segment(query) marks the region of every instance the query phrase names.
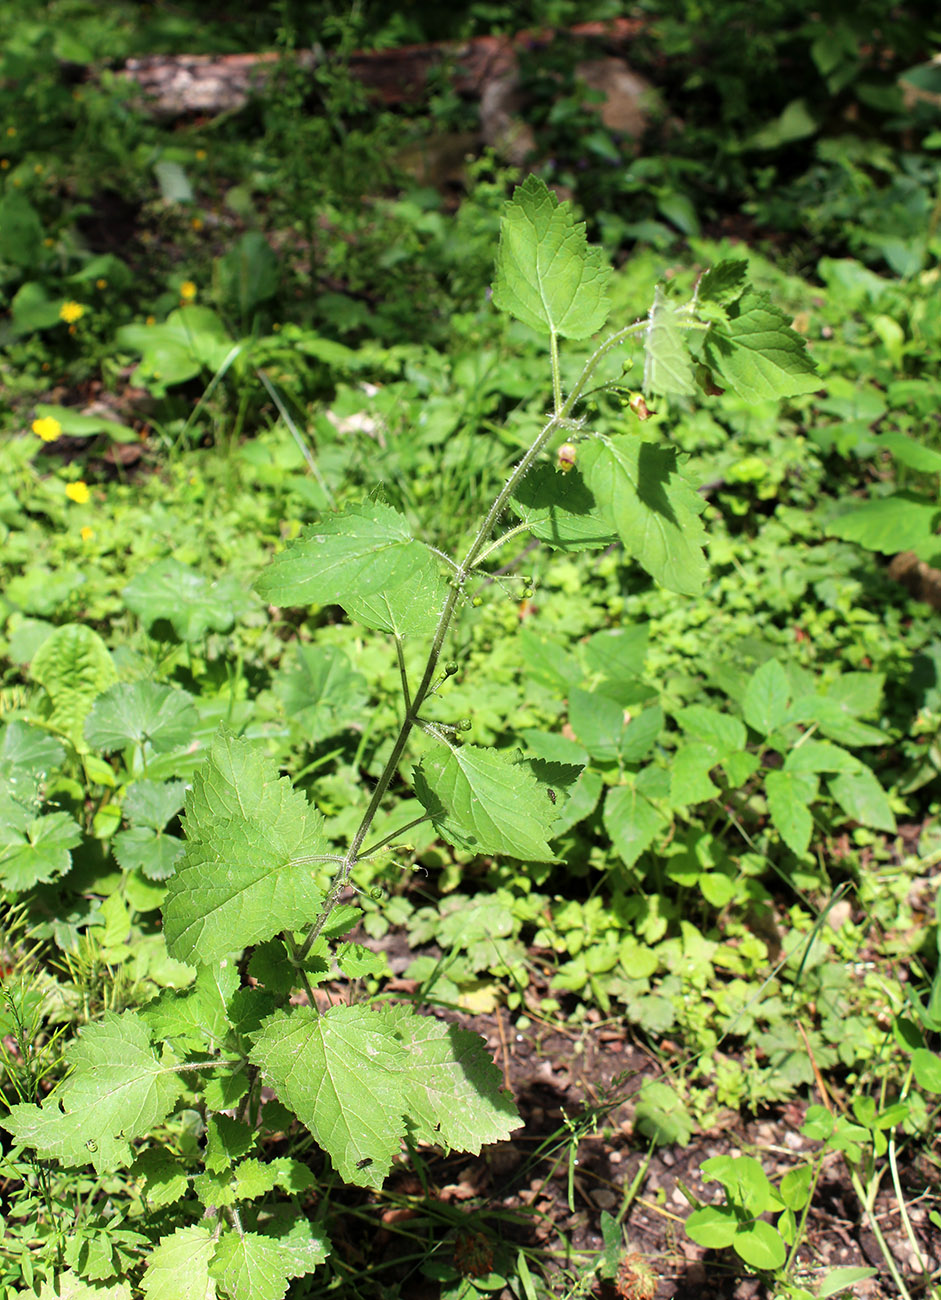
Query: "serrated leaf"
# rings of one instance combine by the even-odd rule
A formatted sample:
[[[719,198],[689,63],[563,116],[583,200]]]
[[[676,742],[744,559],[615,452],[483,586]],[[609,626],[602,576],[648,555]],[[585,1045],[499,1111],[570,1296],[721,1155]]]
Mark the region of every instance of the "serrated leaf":
[[[601,248],[587,245],[584,223],[577,222],[568,203],[561,204],[541,179],[531,175],[515,191],[502,216],[493,293],[494,305],[536,330],[574,339],[587,339],[604,325],[609,309],[607,290],[610,271]]]
[[[427,1016],[419,1016],[407,1008],[396,1008],[393,1013],[396,1030],[408,1053],[408,1065],[403,1077],[403,1093],[406,1111],[415,1138],[477,1155],[484,1144],[503,1140],[522,1123],[512,1099],[502,1087],[501,1075],[479,1035]]]
[[[85,749],[82,733],[84,722],[96,697],[116,681],[117,673],[106,645],[100,636],[89,627],[78,624],[67,624],[55,629],[40,646],[30,666],[31,677],[47,691],[51,707],[45,721],[48,727],[64,736],[82,753]]]
[[[829,791],[848,818],[864,826],[894,834],[897,828],[887,795],[874,774],[869,768],[860,765],[858,770],[851,772],[842,772],[829,781]]]
[[[941,474],[941,452],[903,434],[890,432],[879,435],[875,440],[878,450],[888,451],[896,461],[917,471],[928,474]]]
[[[435,629],[446,591],[437,560],[424,544],[413,539],[406,517],[381,502],[371,501],[348,507],[339,514],[324,516],[317,524],[311,525],[276,558],[256,582],[256,589],[265,600],[278,605],[299,606],[340,604],[353,619],[368,627],[402,636],[425,636]]]
[[[131,1141],[144,1136],[168,1115],[184,1088],[173,1066],[157,1059],[151,1046],[149,1030],[142,1019],[132,1011],[117,1015],[106,1011],[103,1020],[83,1028],[69,1054],[73,1071],[40,1106],[19,1104],[12,1107],[9,1116],[0,1123],[17,1141],[33,1148],[42,1158],[56,1159],[69,1168],[92,1163],[99,1174],[131,1163]]]
[[[80,828],[67,812],[55,812],[36,818],[23,817],[21,825],[14,825],[6,818],[0,829],[0,880],[9,892],[21,892],[65,874],[71,869],[71,850],[81,844],[82,836]]]
[[[280,1300],[286,1293],[291,1279],[309,1273],[326,1259],[326,1251],[320,1243],[309,1251],[306,1261],[297,1249],[288,1249],[279,1239],[252,1232],[228,1232],[218,1241],[210,1268],[211,1275],[218,1281],[229,1300]]]
[[[527,861],[553,861],[553,855],[548,843],[554,818],[553,806],[526,765],[512,762],[503,752],[467,745],[426,756],[415,770],[415,794],[430,814],[437,830],[448,842],[477,853],[501,854]]]
[[[787,846],[798,856],[806,852],[810,842],[813,826],[809,805],[817,796],[819,784],[815,774],[772,771],[765,776],[765,783],[769,809],[773,823]]]
[[[110,1284],[103,1284],[90,1281],[70,1269],[57,1275],[54,1284],[47,1279],[43,1282],[39,1294],[39,1300],[131,1300],[131,1286],[125,1281]]]
[[[64,747],[44,730],[15,719],[5,726],[0,744],[0,772],[7,776],[13,768],[20,768],[27,772],[34,773],[41,779],[56,769],[65,759]]]
[[[625,548],[661,585],[685,595],[699,595],[708,572],[702,549],[707,537],[699,516],[706,503],[677,470],[675,451],[629,436],[588,443],[583,459],[586,479],[604,513],[618,533]]]
[[[97,697],[84,725],[85,739],[91,746],[105,752],[120,750],[133,743],[141,745],[148,742],[156,753],[168,752],[189,742],[198,723],[198,715],[191,695],[184,691],[167,685],[144,681],[118,683]]]
[[[644,337],[644,393],[656,396],[688,396],[696,389],[686,335],[677,312],[665,298],[658,286]]]
[[[704,343],[704,358],[721,383],[746,401],[759,402],[815,391],[821,384],[815,373],[815,364],[802,337],[790,328],[787,316],[771,302],[767,295],[749,289],[738,302],[729,307],[726,321],[712,323]]]
[[[535,536],[552,548],[564,551],[577,551],[607,546],[616,539],[616,534],[601,516],[594,498],[577,467],[565,475],[549,465],[539,465],[523,479],[514,496],[513,501],[521,519]]]
[[[185,829],[188,847],[170,883],[164,911],[164,929],[169,953],[179,960],[211,963],[248,944],[270,938],[284,929],[301,928],[316,916],[324,895],[316,882],[317,866],[308,860],[326,851],[322,817],[276,768],[251,742],[221,732],[214,740],[208,760],[195,775],[186,803]]]
[[[748,263],[745,259],[737,260],[728,259],[721,262],[706,271],[700,279],[698,289],[698,298],[701,303],[715,303],[721,306],[727,305],[739,297],[745,289],[747,281]]]
[[[146,1272],[140,1284],[147,1300],[216,1300],[217,1292],[215,1282],[208,1270],[214,1253],[215,1245],[213,1233],[207,1228],[192,1224],[162,1238],[149,1254]]]
[[[719,794],[719,789],[708,774],[716,764],[715,752],[712,746],[694,743],[681,745],[670,763],[670,804],[678,808],[709,801]]]
[[[941,551],[941,541],[936,532],[941,509],[938,504],[912,493],[898,492],[890,496],[872,500],[851,509],[826,525],[827,534],[883,554],[891,554],[911,550],[928,560]]]
[[[855,746],[878,745],[885,742],[885,733],[859,719],[877,713],[881,703],[884,677],[881,673],[844,673],[826,686],[824,693],[802,696],[794,701],[789,711],[789,721],[816,722],[822,733],[840,744]]]
[[[769,659],[757,669],[748,682],[743,701],[743,710],[746,723],[762,735],[767,736],[782,726],[786,720],[791,691],[785,671],[777,660]]]
[[[604,824],[613,846],[626,865],[631,866],[670,823],[670,818],[646,798],[638,788],[635,781],[631,780],[627,784],[609,789],[604,804]]]
[[[692,740],[709,746],[716,756],[714,764],[745,747],[747,734],[741,721],[731,714],[723,713],[704,705],[694,705],[674,711],[674,716],[686,736]]]
[[[188,1192],[190,1183],[188,1166],[164,1147],[155,1147],[141,1152],[129,1170],[131,1177],[144,1178],[147,1202],[150,1206],[157,1207],[172,1204],[181,1199]]]
[[[273,1088],[280,1101],[291,1109],[328,1154],[345,1182],[380,1188],[405,1133],[401,1072],[407,1065],[407,1055],[387,1017],[366,1007],[335,1005],[321,1015],[310,1006],[273,1014],[264,1024],[251,1053],[251,1061],[260,1068],[267,1085]]]
[[[569,723],[575,736],[593,758],[600,762],[613,762],[617,760],[626,726],[625,711],[617,702],[600,692],[591,692],[572,686],[568,695]]]
[[[230,629],[237,618],[251,605],[244,587],[234,575],[226,575],[214,581],[171,557],[157,562],[135,577],[121,592],[125,602],[148,628],[159,620],[168,621],[181,641],[192,642],[201,640],[210,629],[222,632]]]

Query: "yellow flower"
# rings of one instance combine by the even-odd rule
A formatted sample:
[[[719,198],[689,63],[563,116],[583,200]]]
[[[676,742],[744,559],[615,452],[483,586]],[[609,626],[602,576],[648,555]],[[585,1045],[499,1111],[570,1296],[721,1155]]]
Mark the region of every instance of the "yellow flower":
[[[55,245],[55,240],[51,237],[46,237],[43,241],[44,247],[49,248],[53,248]]]
[[[107,288],[107,280],[104,278],[98,278],[95,283],[98,290],[103,290]]]
[[[10,160],[6,158],[2,158],[0,161],[0,169],[5,170],[9,169],[10,165]]]
[[[49,442],[55,441],[60,435],[62,431],[61,425],[58,420],[52,417],[43,417],[37,419],[32,422],[32,431],[44,441]]]
[[[203,161],[207,158],[207,153],[205,149],[200,148],[195,151],[195,159],[198,161]]]
[[[85,314],[85,309],[83,305],[74,301],[65,301],[59,311],[59,319],[60,319],[71,325],[78,321]]]
[[[145,324],[148,326],[153,326],[156,322],[156,317],[153,315],[148,315],[145,320]]]
[[[204,223],[201,217],[196,216],[191,219],[191,227],[194,231],[198,232],[203,229]]]
[[[82,505],[87,503],[90,498],[90,494],[87,484],[82,480],[77,480],[66,485],[65,491],[68,498],[77,504]]]
[[[94,530],[87,525],[86,525],[81,528],[80,533],[81,540],[84,542],[88,542],[94,538]]]
[[[189,280],[185,280],[180,286],[180,297],[185,302],[190,302],[194,300],[197,294],[197,287],[195,283]]]
[[[44,166],[40,163],[36,163],[34,166],[34,174],[38,176],[42,174],[44,170]]]
[[[17,130],[14,126],[9,126],[6,130],[6,135],[11,138],[17,136]]]

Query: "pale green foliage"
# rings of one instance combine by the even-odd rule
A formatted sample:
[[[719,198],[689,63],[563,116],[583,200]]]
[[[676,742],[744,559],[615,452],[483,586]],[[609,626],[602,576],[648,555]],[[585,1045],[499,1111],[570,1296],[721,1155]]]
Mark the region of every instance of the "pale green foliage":
[[[538,179],[531,175],[515,192],[502,221],[493,292],[494,304],[536,330],[572,339],[586,339],[603,327],[608,314],[607,286],[610,274],[601,249],[587,244],[584,224],[576,222],[568,203],[560,204],[556,196]]]
[[[705,356],[720,384],[726,384],[746,401],[757,402],[811,392],[820,386],[813,360],[807,352],[804,340],[789,327],[786,315],[764,294],[749,289],[740,299],[729,306],[725,318],[714,321],[706,337]]]
[[[309,528],[278,557],[256,583],[257,589],[266,600],[279,605],[341,604],[354,619],[369,627],[403,637],[428,634],[434,627],[440,612],[443,588],[438,563],[425,545],[413,539],[405,518],[390,507],[378,502],[368,502],[324,519]]]
[[[85,749],[82,731],[85,720],[98,694],[117,681],[117,674],[105,643],[93,629],[79,624],[67,624],[52,631],[32,660],[31,671],[33,679],[43,686],[48,696],[48,708],[43,716],[46,726],[66,738],[79,750]]]
[[[267,939],[285,928],[301,927],[318,911],[324,893],[317,883],[318,869],[308,859],[324,851],[321,816],[249,743],[221,733],[214,742],[209,762],[196,776],[186,802],[187,845],[181,864],[171,881],[164,913],[168,951],[180,961],[211,963],[248,944]]]
[[[108,1012],[102,1021],[85,1027],[70,1054],[73,1072],[40,1107],[23,1103],[12,1107],[9,1117],[0,1122],[20,1143],[30,1146],[44,1157],[72,1167],[90,1163],[101,1173],[131,1162],[131,1141],[146,1134],[169,1113],[184,1087],[176,1072],[179,1063],[172,1055],[162,1060],[155,1055],[146,1025],[135,1013],[127,1012],[120,1016]]]

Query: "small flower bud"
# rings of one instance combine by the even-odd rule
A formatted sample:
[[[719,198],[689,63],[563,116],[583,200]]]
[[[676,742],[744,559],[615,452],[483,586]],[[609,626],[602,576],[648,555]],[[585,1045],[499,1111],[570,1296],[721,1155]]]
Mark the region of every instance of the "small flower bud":
[[[472,725],[471,720],[467,718],[462,718],[456,724],[456,730],[460,732],[467,732],[471,730]]]
[[[651,413],[646,404],[643,394],[639,392],[633,392],[630,397],[628,404],[630,408],[640,421],[645,421],[650,417]]]
[[[577,449],[575,445],[567,442],[561,445],[558,450],[557,457],[557,468],[563,473],[569,473],[575,464],[577,455]]]
[[[457,662],[452,660],[448,662],[444,665],[444,674],[449,677],[455,675],[459,670],[459,666]]]

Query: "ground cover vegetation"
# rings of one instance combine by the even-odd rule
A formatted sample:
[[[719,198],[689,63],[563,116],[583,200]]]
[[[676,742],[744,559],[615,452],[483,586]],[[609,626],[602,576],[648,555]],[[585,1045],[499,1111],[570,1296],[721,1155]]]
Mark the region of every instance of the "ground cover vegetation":
[[[644,1],[633,62],[660,94],[644,140],[627,142],[602,124],[577,70],[583,51],[566,39],[519,55],[535,145],[528,174],[483,151],[438,185],[408,175],[410,145],[472,127],[476,110],[440,74],[422,105],[383,111],[348,70],[350,52],[621,16],[606,3],[251,7],[6,4],[0,72],[0,890],[3,1295],[88,1298],[458,1297],[937,1295],[941,1253],[938,771],[941,766],[938,405],[941,97],[932,6],[846,3],[824,21],[804,5]],[[232,53],[279,52],[273,80],[240,112],[160,123],[137,103],[117,65],[134,53]],[[841,1208],[850,1246],[834,1253],[825,1228]],[[294,54],[318,45],[314,74]]]

